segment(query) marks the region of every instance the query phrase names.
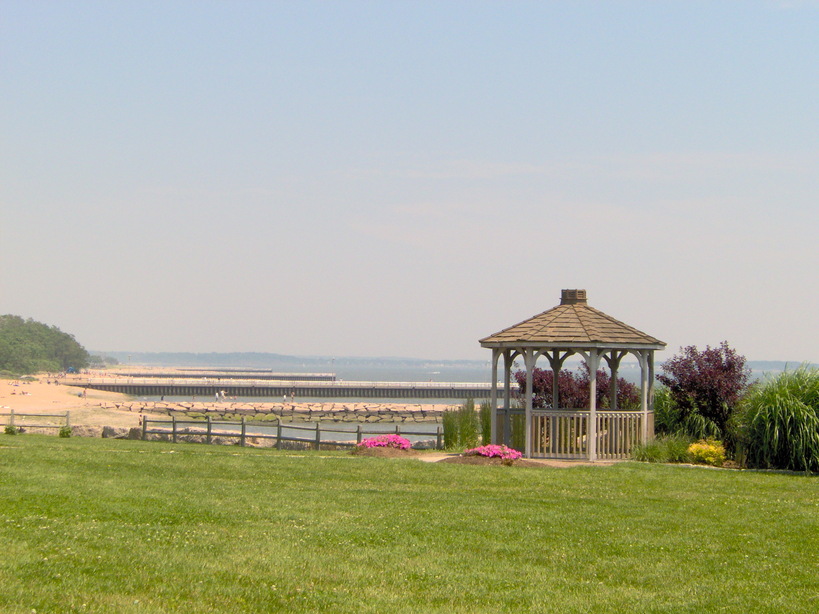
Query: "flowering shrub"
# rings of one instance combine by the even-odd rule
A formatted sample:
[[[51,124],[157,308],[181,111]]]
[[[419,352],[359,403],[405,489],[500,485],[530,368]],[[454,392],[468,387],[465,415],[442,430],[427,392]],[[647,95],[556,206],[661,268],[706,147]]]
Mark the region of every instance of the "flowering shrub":
[[[688,452],[693,462],[698,463],[702,463],[714,466],[721,466],[726,459],[725,450],[721,443],[712,439],[706,439],[691,444],[688,448]]]
[[[362,441],[356,445],[361,448],[370,448],[385,447],[403,450],[407,450],[411,448],[411,442],[405,438],[395,434],[389,434],[387,435],[380,435],[362,440]]]
[[[490,444],[483,446],[466,450],[465,449],[464,455],[469,456],[482,456],[491,458],[496,457],[504,461],[512,461],[521,458],[522,454],[520,451],[510,448],[505,445]]]

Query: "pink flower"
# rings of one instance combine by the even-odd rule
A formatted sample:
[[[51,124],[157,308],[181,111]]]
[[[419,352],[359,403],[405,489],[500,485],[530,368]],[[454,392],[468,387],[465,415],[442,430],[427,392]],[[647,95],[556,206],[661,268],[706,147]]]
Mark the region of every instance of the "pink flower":
[[[372,448],[379,447],[389,447],[403,450],[407,450],[411,448],[411,442],[408,440],[396,434],[389,434],[387,435],[380,435],[362,440],[361,442],[357,444],[360,447]]]
[[[465,450],[464,455],[469,456],[497,457],[502,459],[510,461],[518,459],[522,457],[522,453],[519,451],[508,447],[504,445],[491,444],[471,449]]]

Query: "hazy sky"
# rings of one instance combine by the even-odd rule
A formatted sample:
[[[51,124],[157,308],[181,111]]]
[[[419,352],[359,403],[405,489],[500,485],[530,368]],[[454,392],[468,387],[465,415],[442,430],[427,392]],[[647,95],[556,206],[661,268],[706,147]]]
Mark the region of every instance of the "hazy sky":
[[[92,351],[252,351],[310,355],[384,356],[490,359],[478,339],[557,305],[561,288],[586,288],[592,306],[669,343],[668,357],[681,346],[729,343],[751,360],[819,361],[819,2],[476,2],[179,2],[42,2],[2,0],[0,14],[0,310],[59,326]]]

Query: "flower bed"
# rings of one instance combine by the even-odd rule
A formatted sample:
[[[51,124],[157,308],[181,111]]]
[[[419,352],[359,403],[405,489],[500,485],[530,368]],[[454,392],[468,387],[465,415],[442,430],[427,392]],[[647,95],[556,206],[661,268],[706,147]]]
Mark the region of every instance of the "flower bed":
[[[521,458],[522,454],[520,451],[510,448],[505,445],[492,444],[470,449],[464,451],[464,456],[481,456],[489,458],[499,458],[503,461],[511,462]]]
[[[358,443],[356,447],[363,448],[392,448],[402,450],[409,450],[411,447],[411,442],[405,438],[395,434],[385,434],[365,439]]]
[[[690,444],[687,451],[694,463],[706,464],[719,467],[723,465],[726,459],[725,449],[721,442],[710,439],[706,439]]]

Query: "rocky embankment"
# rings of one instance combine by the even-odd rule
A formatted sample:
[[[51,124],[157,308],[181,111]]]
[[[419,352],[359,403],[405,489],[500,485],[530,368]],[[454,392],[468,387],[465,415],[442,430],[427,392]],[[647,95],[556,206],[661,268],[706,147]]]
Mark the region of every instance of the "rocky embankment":
[[[440,422],[445,410],[457,409],[457,405],[438,404],[434,405],[420,404],[374,403],[361,402],[357,403],[287,403],[187,402],[137,401],[107,402],[99,404],[102,409],[114,409],[149,415],[162,415],[192,418],[204,418],[209,416],[213,419],[226,420],[245,418],[249,420],[271,420],[280,419],[284,422],[301,422],[310,421],[364,423],[387,422],[403,423],[408,422]]]

